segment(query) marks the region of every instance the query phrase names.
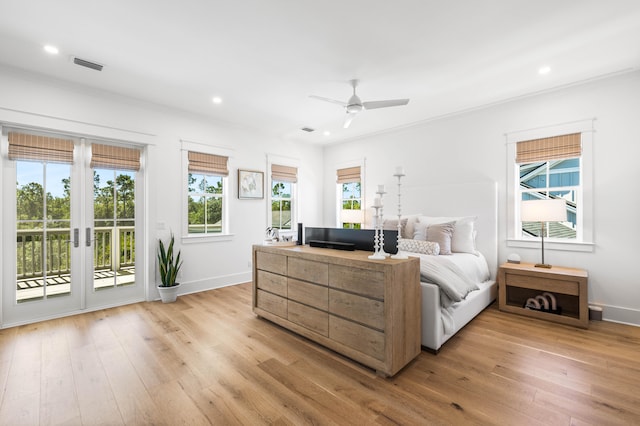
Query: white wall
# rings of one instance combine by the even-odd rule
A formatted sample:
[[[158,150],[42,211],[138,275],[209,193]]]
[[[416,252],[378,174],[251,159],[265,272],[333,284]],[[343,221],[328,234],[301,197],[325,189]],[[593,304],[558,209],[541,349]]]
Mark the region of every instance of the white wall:
[[[518,252],[524,261],[539,262],[539,250],[507,247],[506,196],[507,182],[505,133],[560,124],[573,121],[595,118],[594,151],[594,251],[588,253],[547,250],[545,259],[554,264],[587,269],[589,273],[589,301],[604,307],[603,318],[640,325],[640,281],[635,272],[635,262],[640,261],[639,237],[637,219],[640,203],[636,186],[640,181],[640,123],[640,71],[521,99],[343,144],[326,147],[324,153],[324,222],[329,226],[335,226],[335,165],[345,160],[366,157],[365,192],[370,206],[377,184],[385,184],[392,188],[394,166],[403,165],[407,175],[403,182],[408,186],[454,182],[461,183],[482,180],[497,180],[499,191],[499,262],[505,261],[508,254]]]
[[[505,133],[595,117],[594,156],[594,215],[595,249],[593,253],[549,251],[546,258],[554,264],[586,268],[589,272],[589,301],[604,306],[604,318],[640,325],[640,288],[633,267],[640,252],[636,246],[640,233],[635,223],[640,204],[634,185],[640,181],[640,139],[636,127],[640,113],[640,71],[519,100],[323,149],[284,141],[269,135],[220,123],[210,119],[47,80],[0,67],[0,121],[49,128],[53,130],[148,143],[148,229],[149,259],[153,262],[158,222],[177,232],[181,229],[180,194],[183,188],[180,175],[180,139],[233,148],[232,185],[238,167],[266,171],[266,153],[298,158],[300,162],[301,222],[311,226],[335,226],[335,165],[366,157],[365,197],[369,206],[377,184],[393,185],[392,173],[396,165],[404,165],[407,175],[403,183],[413,186],[426,183],[496,180],[499,187],[499,259],[504,260],[509,253],[518,252],[525,261],[538,261],[539,250],[506,247],[506,156]],[[250,280],[250,246],[262,239],[266,225],[266,200],[255,201],[237,200],[234,186],[229,200],[233,239],[225,242],[180,245],[186,260],[181,280],[184,284],[183,293]],[[155,268],[150,263],[148,284],[151,298],[155,297]],[[324,163],[316,161],[324,156]]]
[[[322,156],[322,148],[284,141],[269,135],[218,122],[212,119],[95,91],[90,91],[67,84],[24,73],[8,68],[0,68],[0,123],[47,128],[63,133],[69,132],[148,144],[147,178],[148,184],[148,205],[147,216],[149,260],[149,298],[156,298],[155,253],[157,236],[167,233],[156,229],[159,224],[174,231],[185,261],[181,272],[182,294],[251,280],[251,244],[262,242],[267,222],[267,200],[237,200],[237,168],[265,171],[266,180],[267,153],[299,159],[300,219],[303,223],[320,223],[321,213],[321,186],[322,165],[316,160]],[[229,217],[234,237],[229,241],[182,244],[179,237],[182,227],[181,196],[186,184],[182,182],[180,139],[232,149],[230,177]],[[1,194],[4,198],[12,194]]]

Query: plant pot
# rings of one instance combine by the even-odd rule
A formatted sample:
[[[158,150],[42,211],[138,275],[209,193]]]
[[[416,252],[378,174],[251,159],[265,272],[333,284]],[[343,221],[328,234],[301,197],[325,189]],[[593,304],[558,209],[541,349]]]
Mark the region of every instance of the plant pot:
[[[177,295],[180,285],[179,283],[171,287],[161,286],[157,286],[161,299],[163,303],[168,303],[175,302],[177,298]]]

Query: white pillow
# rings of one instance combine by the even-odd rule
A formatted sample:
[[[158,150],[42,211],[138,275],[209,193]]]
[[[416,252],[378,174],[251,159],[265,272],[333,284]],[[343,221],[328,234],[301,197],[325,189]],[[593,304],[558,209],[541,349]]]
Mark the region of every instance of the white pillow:
[[[412,239],[414,235],[415,230],[415,226],[418,222],[418,218],[423,215],[419,214],[414,214],[410,215],[403,215],[402,218],[406,217],[407,218],[407,222],[403,230],[403,234],[402,237],[405,238]]]
[[[399,248],[401,251],[431,255],[438,255],[440,251],[440,245],[436,242],[415,240],[402,238],[399,243]]]
[[[427,224],[422,222],[418,222],[414,224],[413,230],[413,234],[412,238],[415,240],[424,241],[426,241],[426,232]]]
[[[432,224],[439,224],[443,223],[454,222],[454,229],[451,242],[451,252],[468,253],[477,255],[475,240],[476,231],[475,230],[475,224],[477,217],[473,216],[459,217],[441,217],[419,216],[419,223],[428,226]]]

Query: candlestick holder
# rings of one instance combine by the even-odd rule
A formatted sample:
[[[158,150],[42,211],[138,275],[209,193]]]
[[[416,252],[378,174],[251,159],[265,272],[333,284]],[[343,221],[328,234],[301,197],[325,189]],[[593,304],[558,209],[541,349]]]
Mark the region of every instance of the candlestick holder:
[[[375,209],[374,222],[374,253],[368,257],[369,259],[384,260],[385,256],[380,250],[381,246],[380,239],[380,225],[379,227],[380,220],[379,211],[382,207],[379,205],[374,205],[373,208]]]
[[[400,250],[400,244],[402,227],[401,220],[401,178],[405,176],[405,175],[401,167],[398,167],[393,175],[397,178],[398,196],[398,210],[397,233],[397,253],[391,256],[392,259],[408,259],[408,257],[405,253]]]
[[[383,212],[384,206],[382,201],[383,197],[386,192],[384,189],[384,185],[379,185],[376,194],[378,194],[380,202],[379,223],[378,227],[379,229],[380,253],[384,256],[389,258],[390,254],[384,251],[384,240],[383,217]]]

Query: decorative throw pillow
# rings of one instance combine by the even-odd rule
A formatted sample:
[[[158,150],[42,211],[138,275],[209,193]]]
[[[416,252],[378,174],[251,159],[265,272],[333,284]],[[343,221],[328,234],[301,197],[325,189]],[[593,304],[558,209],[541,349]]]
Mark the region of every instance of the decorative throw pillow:
[[[383,229],[386,230],[390,230],[397,231],[398,220],[396,219],[385,219],[383,222]],[[406,218],[402,218],[400,224],[401,222],[401,236],[405,234],[405,230],[407,223],[408,219]]]
[[[399,245],[399,249],[406,252],[426,254],[435,256],[439,254],[440,250],[439,244],[435,242],[425,241],[410,239],[406,239],[402,238],[404,239],[400,239]]]
[[[426,231],[426,241],[429,241],[438,243],[440,248],[440,255],[448,255],[452,254],[451,249],[451,241],[454,229],[454,222],[449,222],[447,223],[435,224],[427,226]]]
[[[420,216],[418,222],[427,226],[435,224],[454,222],[454,227],[451,244],[451,251],[454,252],[469,253],[477,255],[475,240],[475,223],[477,218],[475,216],[455,217],[442,217]]]

